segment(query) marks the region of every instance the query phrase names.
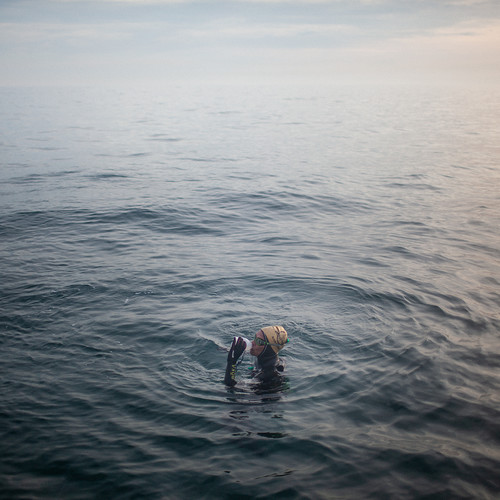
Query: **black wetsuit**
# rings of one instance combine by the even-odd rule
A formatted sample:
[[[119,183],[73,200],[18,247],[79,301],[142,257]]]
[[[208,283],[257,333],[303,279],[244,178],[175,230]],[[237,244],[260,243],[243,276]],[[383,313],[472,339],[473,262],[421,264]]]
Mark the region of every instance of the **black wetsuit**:
[[[280,375],[280,373],[284,371],[284,363],[273,350],[271,346],[266,345],[264,350],[257,358],[256,366],[257,370],[253,376],[264,383],[273,383]]]
[[[270,345],[266,345],[265,348],[256,359],[256,369],[252,376],[266,385],[274,385],[281,380],[280,373],[284,371],[284,362],[280,359]],[[235,337],[228,355],[225,377],[225,384],[231,387],[236,385],[236,376],[237,366],[241,361],[241,357],[245,350],[244,338],[239,337]]]

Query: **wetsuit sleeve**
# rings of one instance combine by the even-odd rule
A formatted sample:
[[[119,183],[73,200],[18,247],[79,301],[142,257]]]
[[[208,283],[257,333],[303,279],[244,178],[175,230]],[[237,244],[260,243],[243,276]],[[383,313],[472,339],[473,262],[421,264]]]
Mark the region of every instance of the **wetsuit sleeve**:
[[[247,346],[244,338],[240,337],[234,337],[232,343],[230,350],[227,357],[227,363],[224,381],[226,385],[230,386],[234,386],[236,383],[236,374],[238,361],[244,352]]]

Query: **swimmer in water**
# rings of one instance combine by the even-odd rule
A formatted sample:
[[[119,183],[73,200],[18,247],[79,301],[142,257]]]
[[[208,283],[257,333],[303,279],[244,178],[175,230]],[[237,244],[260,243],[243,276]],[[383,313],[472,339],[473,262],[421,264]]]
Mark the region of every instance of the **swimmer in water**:
[[[285,345],[289,341],[286,330],[281,326],[270,326],[260,329],[256,334],[252,342],[243,337],[234,337],[227,359],[227,364],[224,382],[229,387],[236,385],[236,373],[238,364],[241,362],[242,356],[247,349],[251,355],[256,357],[254,377],[260,381],[266,383],[272,382],[284,369],[284,362],[278,357],[278,353]]]

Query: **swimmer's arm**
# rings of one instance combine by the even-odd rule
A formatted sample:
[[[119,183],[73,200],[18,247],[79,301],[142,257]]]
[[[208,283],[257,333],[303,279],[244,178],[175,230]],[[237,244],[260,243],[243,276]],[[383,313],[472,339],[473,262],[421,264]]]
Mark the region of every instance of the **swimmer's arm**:
[[[236,374],[238,361],[244,352],[247,346],[247,341],[242,337],[234,337],[230,350],[227,357],[227,363],[224,381],[226,385],[233,387],[236,383]]]

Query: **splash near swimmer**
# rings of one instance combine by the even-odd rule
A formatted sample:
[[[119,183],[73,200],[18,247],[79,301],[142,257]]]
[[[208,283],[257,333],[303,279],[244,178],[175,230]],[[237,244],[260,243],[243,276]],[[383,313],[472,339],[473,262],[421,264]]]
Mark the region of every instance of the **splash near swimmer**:
[[[236,385],[236,381],[237,367],[241,362],[246,351],[255,357],[255,368],[254,377],[265,383],[270,382],[278,376],[284,369],[284,362],[278,356],[279,351],[289,342],[288,335],[285,329],[281,326],[268,326],[259,330],[252,341],[240,336],[234,337],[227,358],[227,363],[224,381],[227,386],[232,387]]]

